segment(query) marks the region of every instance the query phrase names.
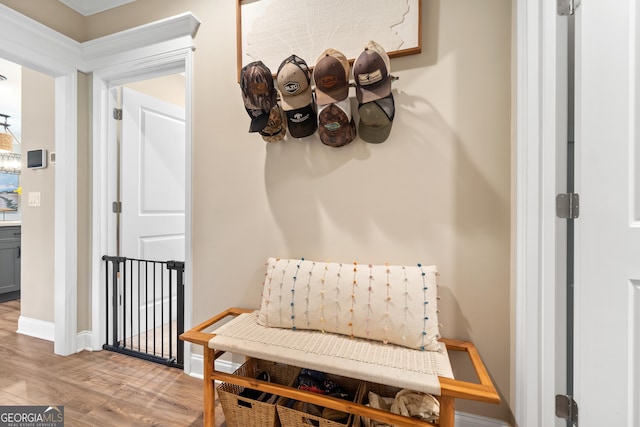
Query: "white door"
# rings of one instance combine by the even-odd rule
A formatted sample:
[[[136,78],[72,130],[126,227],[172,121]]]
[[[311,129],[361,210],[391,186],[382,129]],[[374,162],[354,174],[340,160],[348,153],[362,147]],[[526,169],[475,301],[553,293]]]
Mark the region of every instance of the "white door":
[[[121,256],[140,259],[162,261],[175,260],[184,262],[185,246],[185,118],[184,108],[156,99],[124,87],[122,97],[123,115],[121,149],[121,193],[122,209],[120,234],[121,238]]]
[[[185,261],[185,112],[183,108],[123,87],[122,98],[121,170],[120,188],[122,207],[120,226],[121,256],[140,260],[159,261]],[[127,307],[120,306],[119,319],[127,325],[126,338],[137,335],[142,331],[149,331],[177,318],[177,298],[175,282],[170,290],[169,272],[164,264],[141,263],[130,265],[131,270],[120,285],[121,299]]]
[[[579,427],[600,426],[640,426],[640,127],[640,101],[639,36],[640,16],[636,0],[584,0],[577,11],[576,42],[576,189],[580,196],[580,215],[576,222],[575,339],[575,399],[579,407]]]

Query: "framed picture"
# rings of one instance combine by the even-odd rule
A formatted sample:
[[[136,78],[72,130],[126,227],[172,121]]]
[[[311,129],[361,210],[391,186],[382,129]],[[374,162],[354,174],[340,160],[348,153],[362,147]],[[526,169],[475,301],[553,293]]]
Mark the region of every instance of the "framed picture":
[[[18,211],[18,193],[14,192],[19,188],[19,175],[15,174],[0,173],[0,212],[14,211]]]
[[[421,0],[324,0],[320,2],[316,0],[237,0],[237,59],[238,77],[243,66],[253,61],[261,60],[275,75],[282,60],[292,54],[302,57],[311,68],[325,49],[332,48],[338,50],[353,62],[369,41],[373,40],[382,46],[391,58],[421,53]]]

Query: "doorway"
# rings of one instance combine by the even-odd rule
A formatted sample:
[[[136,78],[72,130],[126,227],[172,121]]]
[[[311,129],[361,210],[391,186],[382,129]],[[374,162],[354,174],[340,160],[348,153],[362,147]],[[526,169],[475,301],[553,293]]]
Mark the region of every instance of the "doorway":
[[[94,222],[93,226],[92,285],[92,349],[100,349],[106,341],[106,297],[104,291],[107,285],[105,275],[105,267],[102,260],[104,254],[115,254],[121,249],[117,237],[117,219],[112,210],[112,203],[118,199],[118,152],[113,136],[118,134],[118,122],[111,119],[114,110],[118,105],[118,97],[115,88],[131,85],[129,89],[134,88],[140,90],[140,85],[148,85],[153,79],[181,75],[183,79],[183,96],[185,122],[184,129],[184,177],[184,291],[185,313],[190,313],[191,309],[190,263],[191,246],[191,94],[192,49],[188,47],[150,58],[139,58],[123,67],[117,64],[93,72],[93,104],[94,120],[93,191],[94,197],[93,202]],[[190,15],[174,18],[194,23],[194,18]],[[185,349],[185,369],[189,369],[189,349]],[[188,314],[185,318],[185,327],[189,326],[190,319]]]
[[[102,348],[161,363],[182,368],[183,343],[178,338],[184,327],[185,192],[185,78],[181,73],[128,84],[110,90],[117,103],[113,119],[117,124],[117,132],[110,140],[117,148],[116,172],[110,175],[116,180],[117,193],[115,234],[117,253],[104,256],[108,272],[107,289],[107,311],[109,320],[106,326],[107,341]]]

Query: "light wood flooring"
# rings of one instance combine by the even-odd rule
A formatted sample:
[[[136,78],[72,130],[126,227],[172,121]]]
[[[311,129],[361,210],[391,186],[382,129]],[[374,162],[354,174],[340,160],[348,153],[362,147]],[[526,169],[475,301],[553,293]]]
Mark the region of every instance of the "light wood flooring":
[[[85,351],[66,357],[54,355],[52,342],[21,335],[16,333],[19,314],[19,300],[0,303],[0,405],[55,405],[64,406],[65,426],[144,426],[197,427],[203,425],[203,408],[202,381],[184,374],[181,370],[107,351],[90,352]],[[218,403],[216,409],[217,427],[227,427]]]

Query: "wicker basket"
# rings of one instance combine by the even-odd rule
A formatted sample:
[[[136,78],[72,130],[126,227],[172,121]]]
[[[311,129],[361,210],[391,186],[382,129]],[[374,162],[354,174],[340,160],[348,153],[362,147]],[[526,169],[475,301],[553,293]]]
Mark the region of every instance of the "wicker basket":
[[[349,414],[346,422],[341,422],[332,420],[308,413],[303,410],[294,409],[287,406],[288,399],[282,398],[278,403],[277,410],[282,427],[307,427],[311,426],[322,427],[343,427],[352,425],[354,418],[353,414]],[[360,395],[360,389],[362,381],[335,375],[327,374],[326,377],[339,385],[352,396],[355,403]],[[302,403],[302,409],[306,404]],[[321,410],[325,408],[318,408]]]
[[[377,394],[382,397],[387,397],[394,398],[398,391],[402,390],[399,388],[387,385],[368,382],[364,382],[362,386],[360,398],[360,403],[365,404],[365,405],[369,403],[368,395],[369,391],[373,392]],[[354,419],[353,427],[362,427],[367,425],[365,417],[357,416]]]
[[[403,389],[396,387],[382,384],[367,382],[363,382],[359,398],[359,403],[366,405],[369,403],[368,395],[370,391],[382,397],[395,399],[396,394]],[[353,427],[366,427],[370,425],[366,417],[356,416],[353,423]],[[432,424],[437,425],[437,420]]]
[[[244,391],[244,387],[228,383],[222,383],[217,389],[218,394],[226,422],[227,427],[280,427],[276,408],[276,404],[263,402],[239,395]],[[260,372],[267,372],[270,377],[270,381],[277,384],[291,386],[300,372],[300,368],[259,359],[249,359],[239,368],[235,371],[234,375],[256,378]]]

